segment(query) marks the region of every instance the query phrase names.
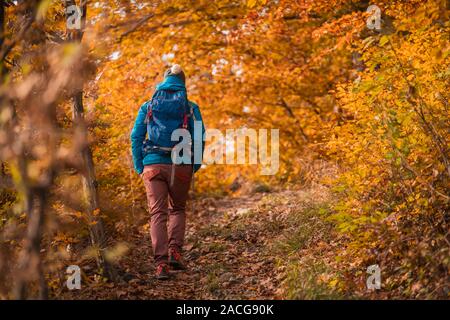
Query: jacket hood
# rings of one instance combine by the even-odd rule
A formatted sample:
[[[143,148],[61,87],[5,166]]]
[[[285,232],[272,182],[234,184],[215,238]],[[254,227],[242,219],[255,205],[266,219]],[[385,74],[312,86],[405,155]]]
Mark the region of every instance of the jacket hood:
[[[156,90],[165,90],[182,91],[186,91],[185,85],[182,80],[178,77],[174,75],[169,75],[160,83],[156,86]]]

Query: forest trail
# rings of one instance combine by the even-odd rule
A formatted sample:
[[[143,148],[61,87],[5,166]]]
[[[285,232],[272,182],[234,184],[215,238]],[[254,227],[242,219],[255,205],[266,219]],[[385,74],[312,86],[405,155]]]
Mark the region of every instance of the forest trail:
[[[306,256],[301,250],[309,250],[320,242],[324,242],[330,231],[325,223],[319,218],[319,211],[329,200],[329,192],[325,187],[318,185],[304,190],[294,190],[255,194],[235,198],[227,197],[219,199],[210,198],[198,200],[194,203],[195,212],[189,211],[184,257],[188,265],[187,271],[173,271],[171,280],[159,281],[154,279],[154,269],[148,225],[141,227],[130,235],[130,251],[121,259],[120,266],[131,278],[127,282],[103,284],[91,283],[79,290],[63,292],[62,299],[247,299],[275,299],[285,297],[292,286],[285,281],[289,257],[297,259],[296,266],[300,256]],[[294,289],[294,296],[299,293]],[[302,292],[301,296],[309,297]]]

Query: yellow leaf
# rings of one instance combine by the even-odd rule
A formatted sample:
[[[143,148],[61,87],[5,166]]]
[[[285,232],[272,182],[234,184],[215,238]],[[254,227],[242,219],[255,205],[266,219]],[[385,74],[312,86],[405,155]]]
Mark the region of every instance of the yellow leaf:
[[[385,44],[389,42],[389,40],[388,36],[385,35],[381,37],[380,42],[379,41],[380,46],[384,46]]]
[[[247,2],[247,6],[250,8],[252,8],[256,6],[257,2],[257,0],[248,0]]]

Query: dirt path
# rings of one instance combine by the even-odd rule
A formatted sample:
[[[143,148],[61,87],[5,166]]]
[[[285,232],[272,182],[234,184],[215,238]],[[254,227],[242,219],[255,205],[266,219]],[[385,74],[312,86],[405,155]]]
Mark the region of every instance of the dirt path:
[[[293,251],[289,246],[290,235],[298,226],[299,219],[306,219],[306,223],[315,222],[314,217],[303,214],[307,208],[313,208],[326,200],[326,192],[307,191],[287,191],[252,195],[247,197],[200,200],[196,202],[194,213],[188,213],[188,222],[184,257],[188,264],[188,270],[174,272],[171,280],[163,282],[155,280],[148,225],[138,229],[131,235],[129,240],[131,247],[127,255],[121,261],[119,266],[130,275],[129,281],[116,284],[92,283],[78,292],[66,292],[63,298],[103,299],[270,299],[285,297],[282,282],[285,278],[285,266],[283,255]],[[298,251],[302,245],[306,246],[314,241],[315,233],[306,232],[306,236],[300,240],[305,242],[293,250]]]

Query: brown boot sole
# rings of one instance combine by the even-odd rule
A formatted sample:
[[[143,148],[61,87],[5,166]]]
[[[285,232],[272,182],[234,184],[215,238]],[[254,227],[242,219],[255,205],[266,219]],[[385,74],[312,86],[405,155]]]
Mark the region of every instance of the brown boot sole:
[[[163,280],[161,281],[167,280],[171,277],[168,275],[157,275],[154,277],[158,280]]]

